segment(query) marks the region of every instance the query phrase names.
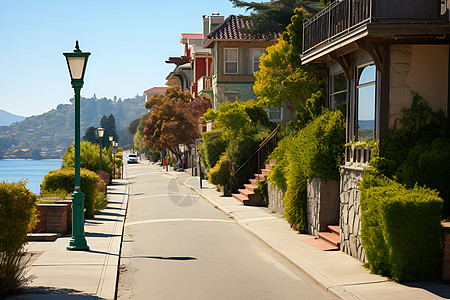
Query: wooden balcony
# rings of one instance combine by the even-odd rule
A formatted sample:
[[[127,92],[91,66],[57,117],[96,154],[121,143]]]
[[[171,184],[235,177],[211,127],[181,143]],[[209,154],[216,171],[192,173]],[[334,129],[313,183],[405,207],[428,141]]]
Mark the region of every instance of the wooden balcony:
[[[197,81],[198,93],[200,94],[204,91],[210,91],[212,88],[212,84],[211,77],[209,76],[203,76]]]
[[[448,23],[448,16],[445,9],[447,0],[442,1],[440,0],[337,0],[332,2],[329,6],[304,22],[303,31],[303,49],[302,58],[333,44],[351,36],[355,36],[359,34],[361,36],[367,35],[367,29],[368,25],[373,24],[382,25],[385,29],[387,24],[395,25],[394,30],[401,29],[401,24],[411,27],[411,24],[421,24]]]

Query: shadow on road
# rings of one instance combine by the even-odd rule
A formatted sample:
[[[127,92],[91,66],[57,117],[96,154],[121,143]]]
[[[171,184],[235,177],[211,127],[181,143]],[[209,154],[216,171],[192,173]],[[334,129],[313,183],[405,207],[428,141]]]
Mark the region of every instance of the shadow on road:
[[[146,258],[150,259],[165,260],[181,261],[196,260],[198,259],[194,257],[171,257],[153,256],[132,256],[132,258]]]

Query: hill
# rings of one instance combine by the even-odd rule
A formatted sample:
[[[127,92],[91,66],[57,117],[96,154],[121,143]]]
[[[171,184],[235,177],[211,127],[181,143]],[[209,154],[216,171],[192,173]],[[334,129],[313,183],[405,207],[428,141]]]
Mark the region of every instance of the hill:
[[[1,109],[0,110],[0,126],[8,126],[16,122],[19,122],[25,119],[25,117],[13,114]]]
[[[74,107],[73,98],[69,100],[72,104],[60,104],[54,109],[41,115],[29,117],[20,122],[7,126],[0,127],[0,144],[7,139],[11,146],[1,152],[5,155],[11,154],[14,150],[21,149],[30,149],[39,148],[44,157],[54,158],[61,157],[67,148],[74,141]],[[121,146],[132,143],[132,136],[128,133],[127,128],[130,122],[142,116],[147,111],[144,106],[144,96],[135,95],[135,97],[123,100],[113,100],[105,98],[97,99],[95,96],[91,98],[81,98],[81,136],[83,136],[85,130],[91,126],[98,127],[102,116],[113,114],[115,118],[117,131],[119,135],[119,142]]]

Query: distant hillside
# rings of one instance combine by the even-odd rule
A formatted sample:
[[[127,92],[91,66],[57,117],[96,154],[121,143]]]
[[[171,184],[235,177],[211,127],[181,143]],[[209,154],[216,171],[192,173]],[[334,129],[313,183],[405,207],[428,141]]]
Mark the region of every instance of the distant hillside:
[[[8,126],[12,124],[12,123],[19,122],[25,119],[25,117],[13,114],[1,109],[0,110],[0,126]]]
[[[7,126],[0,127],[0,139],[8,137],[12,139],[13,143],[9,150],[20,148],[38,148],[43,152],[52,154],[57,152],[59,156],[63,154],[67,148],[74,140],[74,110],[73,99],[70,99],[71,104],[60,104],[54,109],[41,115],[29,117],[18,123]],[[97,99],[95,96],[91,98],[81,98],[81,137],[86,129],[91,126],[98,127],[102,116],[113,114],[115,118],[117,131],[120,135],[119,140],[120,145],[132,143],[132,138],[126,129],[130,122],[142,116],[146,111],[144,104],[144,96],[137,95],[133,98],[122,100],[113,100],[105,98]],[[9,151],[5,151],[6,156]]]

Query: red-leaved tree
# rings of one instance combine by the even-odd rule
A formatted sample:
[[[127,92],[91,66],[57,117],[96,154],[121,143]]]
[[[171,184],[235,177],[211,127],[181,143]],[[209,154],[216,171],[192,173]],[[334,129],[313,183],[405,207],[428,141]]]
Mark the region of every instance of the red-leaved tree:
[[[178,145],[181,144],[189,145],[194,142],[195,138],[199,137],[198,126],[199,119],[206,111],[211,106],[209,101],[199,98],[193,100],[189,92],[183,92],[177,87],[172,87],[166,90],[165,96],[153,96],[146,102],[145,107],[151,110],[150,116],[145,125],[144,130],[144,140],[149,147],[168,149],[178,157],[182,157]]]

